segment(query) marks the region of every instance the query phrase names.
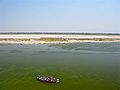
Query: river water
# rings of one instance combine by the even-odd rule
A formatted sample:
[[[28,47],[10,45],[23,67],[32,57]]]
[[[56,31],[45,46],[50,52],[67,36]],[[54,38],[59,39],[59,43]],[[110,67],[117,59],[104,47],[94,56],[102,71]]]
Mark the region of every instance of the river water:
[[[32,44],[34,45],[9,45],[1,44],[0,47],[0,90],[120,90],[120,43],[72,43],[70,44],[51,44],[41,45],[43,44],[38,45]],[[53,76],[60,79],[60,83],[54,84],[40,82],[35,79],[37,75]]]

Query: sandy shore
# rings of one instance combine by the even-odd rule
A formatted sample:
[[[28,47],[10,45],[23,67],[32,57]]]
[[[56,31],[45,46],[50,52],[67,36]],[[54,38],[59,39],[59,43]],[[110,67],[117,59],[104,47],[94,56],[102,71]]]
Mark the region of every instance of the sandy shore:
[[[0,43],[3,44],[41,44],[56,43],[71,43],[86,42],[120,42],[120,35],[63,35],[59,34],[61,35],[56,34],[58,35],[52,34],[1,34],[0,37]]]

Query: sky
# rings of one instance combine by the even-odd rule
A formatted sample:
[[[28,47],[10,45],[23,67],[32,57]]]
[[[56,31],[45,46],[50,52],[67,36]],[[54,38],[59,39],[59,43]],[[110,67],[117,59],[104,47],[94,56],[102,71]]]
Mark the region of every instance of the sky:
[[[120,33],[120,0],[0,0],[0,32],[67,32],[94,33]]]

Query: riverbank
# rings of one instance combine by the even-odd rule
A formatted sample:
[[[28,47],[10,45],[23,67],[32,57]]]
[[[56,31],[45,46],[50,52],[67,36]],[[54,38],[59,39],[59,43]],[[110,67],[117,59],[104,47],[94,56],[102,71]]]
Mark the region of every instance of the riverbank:
[[[3,44],[42,44],[57,43],[72,43],[87,42],[120,42],[120,35],[71,35],[73,34],[69,35],[63,35],[59,34],[61,35],[51,34],[53,35],[49,34],[0,34],[0,43]]]

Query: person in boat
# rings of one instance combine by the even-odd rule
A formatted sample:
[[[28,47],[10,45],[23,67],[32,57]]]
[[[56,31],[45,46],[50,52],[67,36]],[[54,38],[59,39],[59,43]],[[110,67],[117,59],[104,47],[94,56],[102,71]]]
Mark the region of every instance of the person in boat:
[[[37,80],[45,82],[54,83],[58,83],[59,81],[60,80],[53,77],[49,77],[39,76],[38,75]]]

